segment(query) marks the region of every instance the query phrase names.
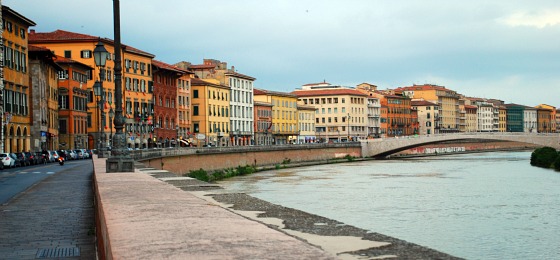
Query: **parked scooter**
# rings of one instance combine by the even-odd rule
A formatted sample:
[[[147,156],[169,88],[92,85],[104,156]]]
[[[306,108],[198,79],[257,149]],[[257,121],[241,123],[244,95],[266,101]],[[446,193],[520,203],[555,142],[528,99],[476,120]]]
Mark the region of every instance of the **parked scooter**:
[[[58,159],[59,163],[61,166],[64,165],[64,158],[60,157]]]

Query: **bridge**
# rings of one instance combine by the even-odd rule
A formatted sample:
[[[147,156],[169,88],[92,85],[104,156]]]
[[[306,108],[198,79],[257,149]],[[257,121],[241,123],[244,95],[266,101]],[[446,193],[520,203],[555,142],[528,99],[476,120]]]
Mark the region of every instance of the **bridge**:
[[[392,154],[412,148],[424,145],[440,143],[448,141],[479,140],[486,140],[509,141],[524,143],[540,146],[550,146],[560,151],[560,134],[556,133],[549,134],[525,133],[508,133],[510,132],[500,133],[495,132],[489,133],[478,133],[435,134],[437,135],[395,137],[365,140],[361,141],[362,153],[362,157],[385,157]]]

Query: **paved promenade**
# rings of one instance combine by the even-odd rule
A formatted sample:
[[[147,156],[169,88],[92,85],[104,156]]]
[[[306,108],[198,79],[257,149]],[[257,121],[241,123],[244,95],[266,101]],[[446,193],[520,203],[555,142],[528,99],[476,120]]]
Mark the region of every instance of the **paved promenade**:
[[[255,221],[246,218],[155,178],[149,174],[162,171],[136,169],[134,173],[105,173],[105,159],[97,159],[94,155],[95,175],[98,192],[98,202],[101,213],[101,221],[106,229],[98,232],[98,239],[104,242],[107,258],[120,259],[335,259],[335,256],[305,242]]]
[[[50,176],[44,180],[8,202],[0,206],[0,259],[39,259],[43,258],[60,259],[95,259],[95,238],[93,234],[94,222],[94,215],[92,187],[92,163],[88,160],[86,165],[76,166],[65,164],[64,171]]]

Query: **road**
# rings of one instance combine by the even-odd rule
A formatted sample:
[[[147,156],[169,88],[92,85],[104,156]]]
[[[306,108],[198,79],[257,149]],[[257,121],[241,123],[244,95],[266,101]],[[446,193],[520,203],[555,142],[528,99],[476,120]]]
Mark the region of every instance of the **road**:
[[[5,168],[4,170],[0,170],[0,205],[7,203],[8,201],[24,191],[48,177],[50,175],[55,174],[66,169],[80,166],[84,167],[86,162],[90,165],[90,160],[87,159],[83,160],[68,161],[62,167],[57,163],[51,163],[43,165],[37,165],[13,168]]]

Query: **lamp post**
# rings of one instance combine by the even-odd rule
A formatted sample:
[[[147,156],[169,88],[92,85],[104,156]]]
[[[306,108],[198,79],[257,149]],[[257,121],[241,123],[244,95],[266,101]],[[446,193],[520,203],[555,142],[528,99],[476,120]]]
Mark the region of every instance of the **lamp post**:
[[[99,117],[99,126],[98,141],[99,145],[98,150],[99,151],[98,155],[99,159],[104,157],[104,149],[105,145],[103,143],[106,139],[103,127],[104,127],[105,118],[103,105],[104,101],[104,95],[103,82],[105,79],[105,68],[107,58],[109,54],[101,41],[98,41],[95,48],[93,52],[95,64],[99,69],[99,81],[96,82],[94,86],[94,94],[99,97],[98,101]]]
[[[112,135],[113,129],[113,122],[112,122],[114,118],[114,111],[112,107],[111,107],[109,111],[109,115],[110,133],[110,141],[109,145],[111,148],[111,150],[113,145],[112,141],[113,133]]]
[[[133,172],[134,167],[134,163],[126,146],[126,137],[123,131],[125,120],[122,113],[123,106],[122,75],[121,47],[120,26],[120,9],[119,0],[113,0],[114,29],[115,67],[114,65],[115,85],[115,116],[114,120],[115,130],[115,134],[113,137],[113,144],[114,146],[111,152],[111,156],[106,163],[106,172]]]
[[[351,117],[349,113],[348,112],[347,119],[347,129],[348,137],[347,141],[350,142],[350,137],[351,139],[350,132],[350,121]]]
[[[175,137],[176,142],[176,146],[177,148],[180,147],[179,134],[179,132],[180,128],[178,124],[176,126],[176,139]]]

